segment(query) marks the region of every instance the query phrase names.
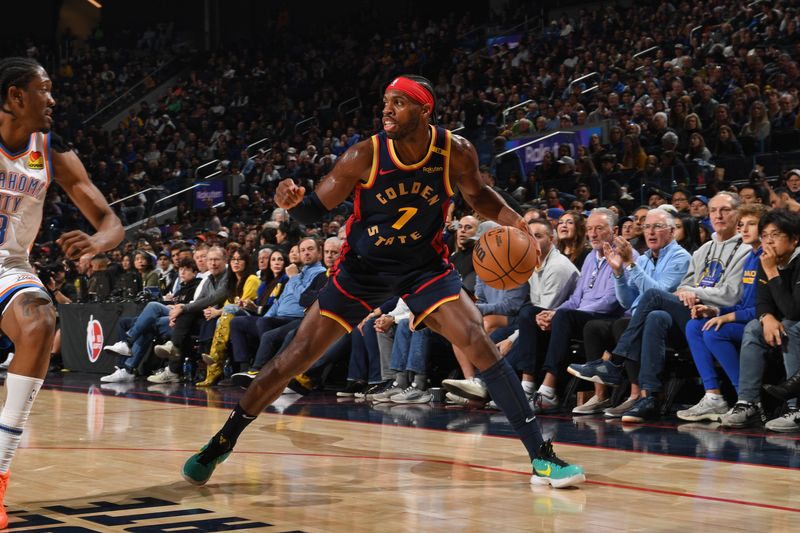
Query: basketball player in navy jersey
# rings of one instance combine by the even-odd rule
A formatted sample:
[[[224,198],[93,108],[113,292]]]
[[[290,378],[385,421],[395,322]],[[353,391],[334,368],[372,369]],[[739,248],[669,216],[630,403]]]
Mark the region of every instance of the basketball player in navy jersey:
[[[347,241],[340,258],[316,303],[309,309],[291,345],[261,370],[223,427],[198,453],[186,460],[182,476],[193,484],[205,484],[218,464],[229,456],[242,430],[279,396],[291,378],[307,369],[334,342],[360,322],[365,315],[394,295],[401,296],[413,312],[416,327],[430,327],[463,351],[480,371],[494,401],[502,408],[527,449],[534,467],[531,482],[565,488],[585,481],[583,469],[566,463],[556,456],[549,441],[545,443],[517,376],[483,330],[481,315],[461,287],[461,279],[448,259],[447,248],[441,240],[446,212],[456,188],[479,214],[498,223],[528,231],[524,220],[481,180],[476,151],[468,141],[430,123],[435,105],[430,81],[416,76],[401,76],[391,82],[384,93],[383,132],[353,146],[338,159],[336,166],[310,194],[290,180],[280,182],[274,201],[302,223],[314,223],[354,193],[354,212],[347,224]]]
[[[124,230],[100,191],[92,184],[79,158],[49,131],[53,123],[52,112],[55,102],[51,95],[52,84],[45,70],[33,59],[12,57],[0,60],[0,330],[15,343],[15,354],[5,381],[6,401],[0,416],[0,528],[6,528],[8,520],[3,503],[9,477],[9,465],[18,447],[26,420],[48,369],[55,328],[55,310],[47,291],[32,269],[28,254],[40,227],[46,193],[51,181],[57,182],[97,231],[91,236],[81,231],[70,231],[56,240],[68,258],[77,259],[83,254],[94,254],[114,248],[123,238]]]

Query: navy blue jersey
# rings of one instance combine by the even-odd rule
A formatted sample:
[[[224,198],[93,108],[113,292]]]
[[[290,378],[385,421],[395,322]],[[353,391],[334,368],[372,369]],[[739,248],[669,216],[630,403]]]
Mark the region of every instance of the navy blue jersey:
[[[427,153],[420,162],[408,165],[402,163],[395,152],[393,142],[383,131],[371,138],[374,152],[371,170],[367,180],[359,182],[355,189],[354,211],[347,223],[347,239],[342,256],[345,265],[357,269],[398,274],[421,269],[439,269],[448,262],[449,255],[442,233],[447,211],[454,193],[449,180],[449,168],[451,133],[443,128],[431,126],[431,142]]]

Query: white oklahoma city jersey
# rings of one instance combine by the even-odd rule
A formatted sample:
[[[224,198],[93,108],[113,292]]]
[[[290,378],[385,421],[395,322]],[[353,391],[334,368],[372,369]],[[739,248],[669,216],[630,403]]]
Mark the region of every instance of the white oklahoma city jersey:
[[[40,228],[45,197],[52,176],[49,135],[38,132],[31,135],[27,147],[16,154],[10,153],[0,143],[0,264],[8,267],[27,263],[30,251]]]
[[[0,143],[0,314],[4,313],[10,303],[17,295],[31,290],[44,291],[41,281],[35,275],[28,261],[29,252],[33,245],[41,224],[45,198],[52,174],[50,151],[50,135],[38,132],[31,135],[27,147],[16,153],[11,153]]]

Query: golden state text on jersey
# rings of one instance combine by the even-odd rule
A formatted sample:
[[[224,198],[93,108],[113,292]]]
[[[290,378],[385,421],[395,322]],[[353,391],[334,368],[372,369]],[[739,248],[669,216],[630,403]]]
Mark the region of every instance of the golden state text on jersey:
[[[38,132],[31,135],[25,148],[21,152],[13,153],[0,143],[0,263],[7,265],[13,260],[27,261],[29,252],[32,247],[40,227],[46,193],[52,178],[52,165],[50,139],[50,135]]]
[[[442,235],[446,214],[454,193],[450,182],[449,169],[451,142],[451,133],[443,128],[431,126],[431,138],[428,150],[422,160],[413,164],[403,164],[396,153],[393,142],[383,131],[373,136],[373,161],[369,177],[355,187],[354,212],[347,224],[347,240],[342,255],[346,264],[356,261],[387,272],[407,272],[414,269],[438,266],[447,261],[448,251]]]

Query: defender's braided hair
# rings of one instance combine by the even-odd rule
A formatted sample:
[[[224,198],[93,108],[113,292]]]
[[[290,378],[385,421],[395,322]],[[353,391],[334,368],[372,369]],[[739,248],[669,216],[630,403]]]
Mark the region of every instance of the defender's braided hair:
[[[22,88],[26,87],[43,67],[35,60],[24,57],[9,57],[0,60],[0,111],[8,114],[12,114],[6,105],[6,100],[9,88],[13,86]]]

